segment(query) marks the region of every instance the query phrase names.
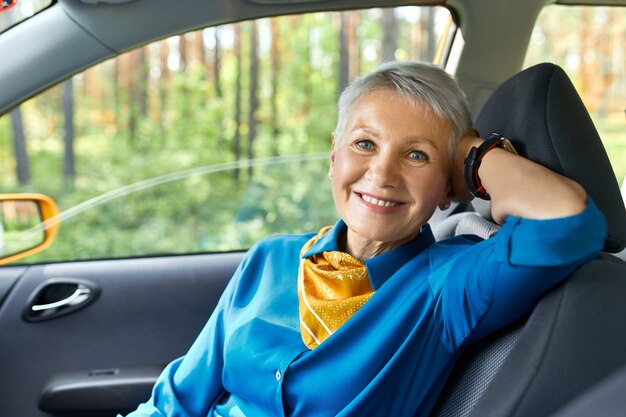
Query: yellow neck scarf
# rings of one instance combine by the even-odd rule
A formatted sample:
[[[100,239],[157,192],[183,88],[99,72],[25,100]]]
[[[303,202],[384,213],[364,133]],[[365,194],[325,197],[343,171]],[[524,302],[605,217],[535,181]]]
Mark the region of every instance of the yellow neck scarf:
[[[306,346],[310,349],[317,347],[340,327],[367,302],[374,292],[371,286],[366,267],[362,262],[346,253],[334,251],[320,253],[307,258],[301,258],[298,280],[298,291],[301,335]],[[301,251],[301,257],[325,233],[332,227],[328,226],[320,230],[318,234],[304,245]]]

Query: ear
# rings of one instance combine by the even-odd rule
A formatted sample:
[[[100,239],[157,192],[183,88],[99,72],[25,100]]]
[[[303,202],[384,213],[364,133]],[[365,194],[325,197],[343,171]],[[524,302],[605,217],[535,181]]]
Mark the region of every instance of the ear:
[[[441,210],[445,210],[449,208],[454,198],[454,191],[452,186],[451,181],[448,181],[446,188],[445,197],[439,202],[438,206]]]
[[[334,169],[335,149],[335,134],[333,131],[331,134],[331,148],[330,163],[329,172],[332,176],[332,170]]]

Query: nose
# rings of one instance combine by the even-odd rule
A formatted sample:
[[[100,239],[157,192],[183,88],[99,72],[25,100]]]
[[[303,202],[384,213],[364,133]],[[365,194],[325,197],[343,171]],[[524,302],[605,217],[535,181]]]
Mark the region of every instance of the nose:
[[[366,179],[375,185],[381,188],[390,187],[396,187],[399,185],[401,177],[400,172],[401,167],[399,161],[391,155],[384,153],[380,153],[371,159],[366,175]]]

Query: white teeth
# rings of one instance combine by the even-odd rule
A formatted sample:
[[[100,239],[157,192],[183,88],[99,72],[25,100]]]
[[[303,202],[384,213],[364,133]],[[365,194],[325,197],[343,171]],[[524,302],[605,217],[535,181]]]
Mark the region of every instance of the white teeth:
[[[362,194],[361,197],[363,200],[371,204],[387,207],[396,206],[399,204],[395,202],[381,200]]]

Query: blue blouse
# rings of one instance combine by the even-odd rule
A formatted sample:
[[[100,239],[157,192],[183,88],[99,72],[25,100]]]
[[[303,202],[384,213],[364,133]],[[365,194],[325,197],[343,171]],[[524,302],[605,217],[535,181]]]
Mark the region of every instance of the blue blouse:
[[[594,258],[602,248],[607,228],[605,220],[590,198],[586,210],[575,216],[541,221],[509,217],[495,237],[483,241],[473,236],[462,236],[435,243],[429,226],[425,225],[416,239],[402,246],[365,261],[375,294],[347,323],[313,351],[306,348],[301,338],[298,312],[297,275],[301,248],[314,234],[278,236],[261,241],[250,250],[238,268],[210,319],[186,355],[170,363],[157,381],[150,400],[128,416],[221,416],[225,417],[306,416],[426,416],[432,408],[458,354],[468,343],[511,322],[529,311],[542,295],[584,262]],[[346,231],[346,225],[341,220],[307,251],[305,257],[324,251],[337,250],[338,236]]]

